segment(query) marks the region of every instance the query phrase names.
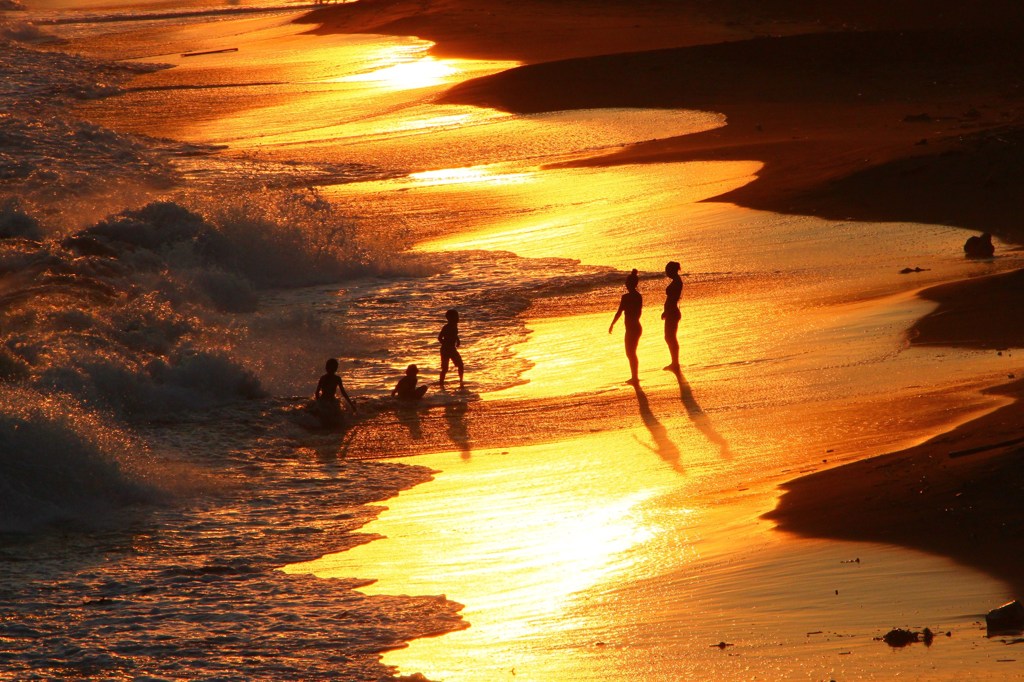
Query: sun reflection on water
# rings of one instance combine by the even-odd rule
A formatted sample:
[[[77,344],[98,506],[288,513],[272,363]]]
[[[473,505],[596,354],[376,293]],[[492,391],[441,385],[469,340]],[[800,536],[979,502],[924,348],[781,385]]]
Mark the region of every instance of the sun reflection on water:
[[[442,594],[467,606],[463,613],[472,627],[444,638],[419,640],[389,659],[408,670],[429,670],[430,678],[465,675],[466,671],[501,666],[501,661],[469,663],[480,651],[492,651],[494,641],[542,640],[560,628],[579,595],[593,586],[630,571],[639,555],[633,549],[646,543],[660,530],[650,513],[651,500],[687,482],[636,445],[631,429],[556,444],[517,448],[514,457],[495,451],[474,453],[472,460],[458,460],[458,453],[441,453],[409,461],[445,471],[430,483],[402,493],[366,531],[383,535],[386,539],[314,561],[284,568],[288,573],[313,573],[322,577],[372,576],[380,580],[362,590],[374,594]],[[529,460],[530,479],[510,483]],[[515,665],[526,666],[531,655],[523,650]]]
[[[461,72],[453,64],[454,60],[439,60],[432,57],[423,57],[412,61],[406,61],[365,73],[350,75],[337,79],[337,82],[375,82],[384,84],[396,90],[407,90],[437,85]]]
[[[412,173],[408,177],[423,186],[451,185],[477,183],[508,184],[528,182],[533,175],[529,173],[496,173],[485,167],[466,167],[464,168],[453,168]]]

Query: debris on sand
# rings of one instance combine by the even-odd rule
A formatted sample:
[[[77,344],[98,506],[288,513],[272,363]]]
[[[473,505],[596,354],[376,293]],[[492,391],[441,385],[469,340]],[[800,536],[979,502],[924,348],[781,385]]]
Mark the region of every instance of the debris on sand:
[[[711,645],[711,647],[715,648],[724,649],[728,647],[734,646],[734,644],[732,643],[728,643],[724,641],[720,641],[719,643]]]
[[[876,638],[876,640],[880,639],[891,647],[903,647],[915,642],[923,642],[926,646],[930,646],[933,642],[935,633],[926,627],[921,632],[898,628],[894,628],[880,638]],[[951,633],[947,632],[946,635],[951,637]]]

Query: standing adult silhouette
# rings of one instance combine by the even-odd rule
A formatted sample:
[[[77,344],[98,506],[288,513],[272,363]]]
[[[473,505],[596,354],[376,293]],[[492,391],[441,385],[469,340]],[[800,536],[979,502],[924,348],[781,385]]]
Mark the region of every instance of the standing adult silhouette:
[[[665,274],[671,280],[666,289],[666,299],[661,317],[664,321],[664,336],[670,352],[671,363],[663,369],[674,372],[680,372],[679,353],[679,344],[677,338],[678,325],[681,318],[681,313],[679,309],[679,301],[682,294],[683,284],[679,273],[681,266],[679,262],[671,261],[665,265]]]
[[[634,268],[626,278],[625,285],[628,291],[621,296],[619,306],[609,328],[609,334],[611,334],[615,324],[624,313],[625,337],[625,352],[630,365],[631,377],[627,383],[639,385],[637,349],[642,332],[640,320],[643,302],[642,297],[638,290],[638,271]]]

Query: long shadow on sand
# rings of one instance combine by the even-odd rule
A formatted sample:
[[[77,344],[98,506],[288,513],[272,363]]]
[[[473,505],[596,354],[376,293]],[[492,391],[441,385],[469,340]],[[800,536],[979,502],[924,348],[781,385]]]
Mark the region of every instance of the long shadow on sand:
[[[684,473],[685,471],[681,463],[681,454],[677,446],[668,436],[667,430],[654,414],[651,409],[646,395],[637,383],[633,385],[636,393],[640,414],[644,424],[650,433],[656,446],[650,449],[679,473]]]
[[[680,370],[673,372],[677,380],[681,399],[688,416],[700,432],[712,443],[718,447],[722,458],[732,460],[733,454],[726,439],[716,431],[706,414],[698,403],[689,384]]]

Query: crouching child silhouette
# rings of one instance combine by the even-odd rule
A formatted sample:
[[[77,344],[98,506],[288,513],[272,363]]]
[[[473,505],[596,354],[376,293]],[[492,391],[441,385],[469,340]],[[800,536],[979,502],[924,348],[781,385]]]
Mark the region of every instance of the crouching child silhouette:
[[[391,397],[396,397],[402,400],[413,401],[421,399],[427,390],[427,385],[423,385],[417,386],[418,374],[418,367],[414,364],[410,364],[407,369],[404,377],[400,379],[391,393]]]

